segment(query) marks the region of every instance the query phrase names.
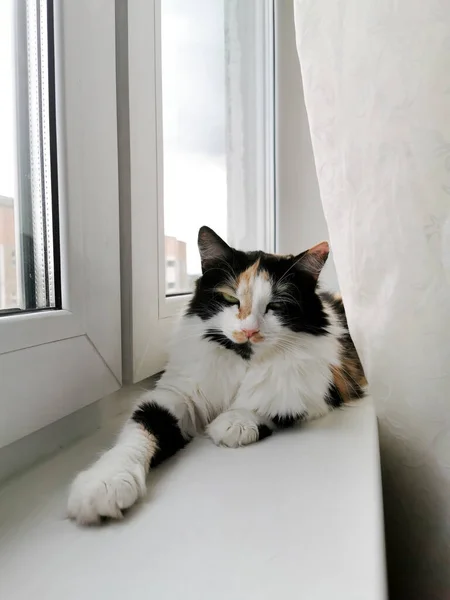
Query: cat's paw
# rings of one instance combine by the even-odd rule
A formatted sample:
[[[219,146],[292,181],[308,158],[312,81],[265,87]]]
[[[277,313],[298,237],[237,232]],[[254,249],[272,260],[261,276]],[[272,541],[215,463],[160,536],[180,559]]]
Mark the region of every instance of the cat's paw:
[[[104,460],[106,455],[88,469],[78,474],[71,486],[68,503],[68,516],[80,524],[85,525],[96,524],[104,517],[116,519],[122,518],[122,510],[130,507],[141,497],[145,494],[146,488],[145,480],[146,476],[145,471],[142,465],[128,462],[124,464],[119,461]]]
[[[234,448],[250,444],[259,440],[261,427],[265,427],[259,423],[258,416],[248,410],[240,409],[234,409],[225,412],[219,415],[211,422],[207,428],[207,434],[215,444]]]

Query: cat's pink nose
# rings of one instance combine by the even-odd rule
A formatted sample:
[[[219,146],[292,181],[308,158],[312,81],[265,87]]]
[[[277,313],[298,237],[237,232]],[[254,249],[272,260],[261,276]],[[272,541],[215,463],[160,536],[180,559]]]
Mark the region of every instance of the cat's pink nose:
[[[243,333],[244,332],[248,339],[250,339],[254,334],[259,333],[259,329],[255,329],[257,328],[253,329],[242,329]]]

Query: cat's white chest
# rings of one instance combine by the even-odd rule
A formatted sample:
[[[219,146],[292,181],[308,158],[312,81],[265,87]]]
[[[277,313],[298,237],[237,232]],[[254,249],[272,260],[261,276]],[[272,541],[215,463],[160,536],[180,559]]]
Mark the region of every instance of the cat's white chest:
[[[180,344],[171,352],[171,358],[164,376],[164,385],[170,386],[185,397],[187,401],[194,404],[200,418],[200,422],[203,426],[218,414],[231,406],[249,367],[249,363],[240,357],[236,353],[203,339],[198,339],[197,344]]]
[[[330,410],[325,400],[331,377],[329,366],[326,362],[312,358],[296,357],[291,357],[281,354],[270,357],[270,360],[252,363],[239,389],[236,400],[235,406],[248,409],[267,416],[299,415],[304,414],[312,419],[325,414]]]
[[[241,384],[244,379],[248,369],[248,363],[234,353],[227,349],[214,347],[210,343],[206,343],[209,347],[205,355],[202,367],[198,369],[197,374],[198,386],[202,394],[211,405],[213,410],[216,414],[228,408],[234,400]]]

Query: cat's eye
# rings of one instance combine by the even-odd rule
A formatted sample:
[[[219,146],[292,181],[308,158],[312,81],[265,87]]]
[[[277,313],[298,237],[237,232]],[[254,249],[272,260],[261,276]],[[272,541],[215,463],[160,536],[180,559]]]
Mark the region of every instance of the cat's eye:
[[[235,297],[226,293],[222,292],[222,295],[225,300],[231,304],[239,304],[239,300]]]
[[[266,305],[266,313],[270,310],[274,310],[274,311],[281,308],[281,303],[277,302],[272,302]]]

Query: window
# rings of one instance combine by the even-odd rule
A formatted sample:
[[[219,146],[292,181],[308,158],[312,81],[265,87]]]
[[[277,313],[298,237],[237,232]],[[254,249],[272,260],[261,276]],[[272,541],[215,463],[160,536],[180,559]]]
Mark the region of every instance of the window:
[[[131,240],[130,264],[124,278],[130,276],[132,321],[125,353],[129,360],[129,379],[137,381],[164,368],[165,350],[175,316],[185,307],[200,271],[197,243],[198,228],[204,224],[213,228],[229,243],[237,248],[273,251],[275,247],[274,140],[274,104],[273,1],[243,2],[236,0],[135,0],[127,5],[128,40],[126,45],[127,65],[124,76],[128,84],[130,154]]]
[[[0,0],[0,130],[2,134],[0,154],[0,448],[108,394],[121,386],[123,365],[126,381],[138,381],[164,368],[167,344],[177,313],[187,305],[199,269],[196,245],[197,228],[202,224],[212,225],[233,247],[274,250],[274,118],[273,1],[243,2],[236,0],[135,0],[127,3],[108,0],[62,2],[55,0]]]
[[[2,133],[2,143],[0,147],[0,311],[4,314],[11,310],[24,310],[60,307],[59,249],[55,123],[54,118],[53,23],[52,5],[45,0],[6,0],[0,4],[0,78],[2,82],[2,92],[0,96],[0,129]]]
[[[122,361],[121,352],[119,228],[115,37],[115,2],[99,0],[92,11],[92,0],[61,2],[57,0],[0,0],[0,277],[0,448],[21,438],[117,389],[120,385]]]

